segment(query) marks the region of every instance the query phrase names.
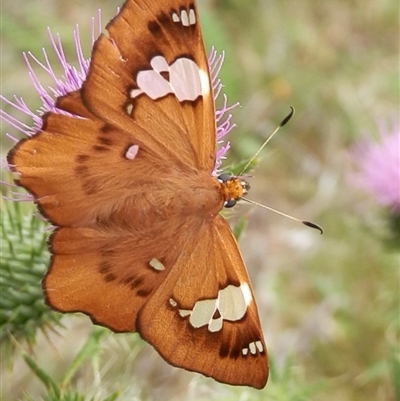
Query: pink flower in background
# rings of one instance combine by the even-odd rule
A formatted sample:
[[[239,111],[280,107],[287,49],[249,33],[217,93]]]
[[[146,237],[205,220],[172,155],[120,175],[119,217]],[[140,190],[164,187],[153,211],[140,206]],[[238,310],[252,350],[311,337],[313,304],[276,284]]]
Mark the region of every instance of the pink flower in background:
[[[352,150],[352,154],[357,166],[357,170],[351,177],[351,183],[355,186],[360,188],[370,193],[376,200],[378,204],[389,207],[394,214],[400,214],[400,126],[398,121],[393,121],[392,124],[380,122],[377,128],[379,134],[376,140],[372,136],[363,139],[356,143]]]

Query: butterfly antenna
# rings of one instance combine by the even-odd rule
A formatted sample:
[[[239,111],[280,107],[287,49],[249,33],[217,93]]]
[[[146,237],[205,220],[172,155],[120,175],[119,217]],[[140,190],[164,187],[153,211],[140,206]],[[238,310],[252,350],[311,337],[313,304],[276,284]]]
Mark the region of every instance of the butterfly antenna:
[[[276,128],[273,132],[265,141],[254,155],[247,163],[238,175],[238,177],[242,176],[242,175],[256,158],[259,154],[269,142],[282,127],[287,124],[290,119],[291,119],[295,112],[295,110],[291,105],[290,107],[291,111],[290,112],[282,121]]]
[[[295,221],[303,224],[307,226],[315,229],[320,231],[320,234],[323,234],[323,228],[318,225],[309,221],[302,220],[282,212],[267,206],[254,201],[246,198],[241,197],[240,199],[245,201],[249,203],[260,207],[271,211],[288,218]]]

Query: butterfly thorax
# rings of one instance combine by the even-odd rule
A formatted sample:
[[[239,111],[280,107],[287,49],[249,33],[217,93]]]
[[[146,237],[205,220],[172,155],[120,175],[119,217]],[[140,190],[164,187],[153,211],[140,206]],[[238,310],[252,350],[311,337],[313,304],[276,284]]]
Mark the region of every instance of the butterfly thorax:
[[[113,221],[115,225],[127,225],[136,230],[145,230],[150,227],[153,231],[155,226],[162,227],[166,224],[169,228],[176,222],[183,222],[188,219],[198,221],[199,225],[216,217],[226,202],[226,190],[219,180],[205,172],[188,172],[176,174],[169,172],[163,176],[148,178],[148,185],[147,190],[135,191],[118,200],[116,210],[107,216],[109,221]]]
[[[221,186],[221,192],[223,196],[224,200],[224,206],[229,208],[234,206],[238,200],[240,200],[244,194],[245,196],[250,188],[250,184],[239,176],[232,176],[228,174],[223,174],[218,176],[218,180]]]

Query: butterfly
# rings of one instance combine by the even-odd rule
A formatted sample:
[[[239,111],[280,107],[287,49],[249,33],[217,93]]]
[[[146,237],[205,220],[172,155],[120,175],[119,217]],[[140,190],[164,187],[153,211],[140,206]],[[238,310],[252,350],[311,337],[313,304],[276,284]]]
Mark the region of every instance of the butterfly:
[[[268,377],[267,353],[250,279],[231,229],[219,212],[225,207],[232,207],[250,188],[240,177],[225,175],[213,176],[216,159],[216,128],[213,90],[199,23],[198,11],[193,0],[127,0],[117,15],[107,24],[108,35],[102,34],[94,44],[89,71],[81,89],[58,98],[56,103],[59,113],[50,112],[44,115],[41,130],[17,143],[7,156],[10,168],[19,175],[16,183],[31,193],[40,212],[55,228],[49,240],[51,262],[42,284],[47,305],[60,312],[83,312],[95,323],[117,332],[137,332],[171,365],[200,373],[223,383],[264,388]]]

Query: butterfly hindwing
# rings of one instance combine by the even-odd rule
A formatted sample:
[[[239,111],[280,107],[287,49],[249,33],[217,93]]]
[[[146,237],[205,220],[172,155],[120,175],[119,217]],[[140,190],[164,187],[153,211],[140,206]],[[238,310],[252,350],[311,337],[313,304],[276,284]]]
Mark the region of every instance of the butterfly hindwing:
[[[104,325],[116,332],[136,332],[136,315],[152,293],[161,283],[178,258],[178,253],[176,249],[164,247],[168,241],[167,233],[156,236],[148,230],[123,230],[119,227],[106,227],[91,228],[79,227],[57,229],[50,238],[52,257],[50,267],[42,283],[47,303],[57,310],[63,312],[82,312],[88,314],[96,324]]]

